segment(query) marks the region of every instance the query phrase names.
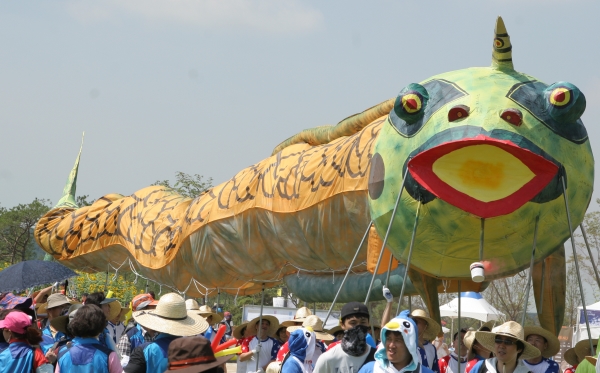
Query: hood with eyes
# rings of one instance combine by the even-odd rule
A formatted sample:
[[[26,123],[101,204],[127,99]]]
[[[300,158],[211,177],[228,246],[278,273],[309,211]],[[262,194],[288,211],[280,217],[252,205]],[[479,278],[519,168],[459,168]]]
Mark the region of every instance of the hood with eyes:
[[[307,358],[311,360],[314,353],[316,340],[316,336],[313,330],[309,328],[301,328],[291,332],[288,340],[289,352],[292,356],[296,357],[299,361],[304,362]]]
[[[417,84],[413,83],[401,90],[376,142],[369,179],[369,199],[371,216],[380,235],[384,236],[405,175],[405,187],[389,238],[389,246],[397,257],[406,260],[414,222],[419,212],[412,263],[419,271],[444,278],[470,278],[469,265],[479,259],[480,233],[483,225],[485,234],[483,259],[487,262],[486,277],[493,278],[513,274],[529,265],[535,222],[539,217],[536,257],[543,258],[551,253],[569,237],[563,189],[564,180],[573,227],[581,223],[591,198],[594,175],[594,161],[586,130],[581,119],[586,104],[585,97],[576,86],[567,82],[547,84],[513,69],[510,40],[500,18],[494,39],[493,62],[491,67],[470,68],[437,75]]]
[[[381,332],[381,342],[378,347],[375,354],[375,360],[382,368],[386,368],[389,364],[386,352],[386,331],[393,331],[401,333],[407,348],[412,357],[412,362],[404,369],[407,371],[414,371],[417,367],[420,357],[420,356],[417,350],[418,342],[418,329],[415,322],[409,315],[409,311],[405,310],[382,327]]]

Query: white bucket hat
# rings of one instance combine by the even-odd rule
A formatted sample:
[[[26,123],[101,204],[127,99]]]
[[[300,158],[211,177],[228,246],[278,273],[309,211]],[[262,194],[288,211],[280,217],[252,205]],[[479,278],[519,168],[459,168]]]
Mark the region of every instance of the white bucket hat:
[[[209,326],[205,319],[194,311],[188,311],[184,300],[181,296],[175,293],[168,293],[161,297],[157,305],[156,309],[137,311],[133,313],[133,319],[142,326],[152,330],[177,336],[192,336],[200,334],[206,331]]]

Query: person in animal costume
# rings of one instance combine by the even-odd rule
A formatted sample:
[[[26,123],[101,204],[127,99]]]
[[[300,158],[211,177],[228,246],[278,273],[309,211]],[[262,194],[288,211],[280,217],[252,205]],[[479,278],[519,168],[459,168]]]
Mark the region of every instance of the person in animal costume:
[[[413,319],[409,316],[409,310],[403,311],[384,326],[381,331],[381,342],[375,353],[375,361],[368,363],[361,367],[358,373],[432,373],[433,371],[420,363],[420,356],[417,349],[418,345],[418,329],[416,324]]]
[[[316,335],[311,327],[302,327],[292,332],[288,340],[289,352],[283,362],[281,369],[281,373],[313,373],[313,363],[312,361],[315,347]]]

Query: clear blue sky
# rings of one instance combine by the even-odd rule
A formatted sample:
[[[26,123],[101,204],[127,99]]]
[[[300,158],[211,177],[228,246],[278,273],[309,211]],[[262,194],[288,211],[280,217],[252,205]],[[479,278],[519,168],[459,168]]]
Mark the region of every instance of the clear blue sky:
[[[594,149],[600,142],[600,46],[600,2],[589,0],[420,1],[180,0],[108,0],[56,1],[5,1],[0,3],[0,116],[2,132],[0,139],[0,205],[8,207],[40,197],[57,201],[77,153],[82,131],[86,136],[77,191],[94,199],[111,192],[129,194],[159,179],[173,179],[176,171],[212,176],[220,184],[245,167],[268,156],[276,144],[303,129],[335,122],[396,95],[403,86],[445,71],[489,65],[495,16],[502,15],[511,36],[515,68],[549,83],[564,80],[576,84],[587,97],[588,108],[583,117]]]

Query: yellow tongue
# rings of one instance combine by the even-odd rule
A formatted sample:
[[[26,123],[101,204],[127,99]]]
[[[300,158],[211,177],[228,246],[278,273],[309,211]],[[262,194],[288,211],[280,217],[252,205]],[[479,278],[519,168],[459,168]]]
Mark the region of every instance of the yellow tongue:
[[[517,191],[534,178],[535,174],[521,161],[509,153],[495,146],[489,145],[473,145],[456,150],[441,157],[432,164],[433,172],[443,181],[453,188],[478,200],[485,202],[495,201],[509,196]]]

